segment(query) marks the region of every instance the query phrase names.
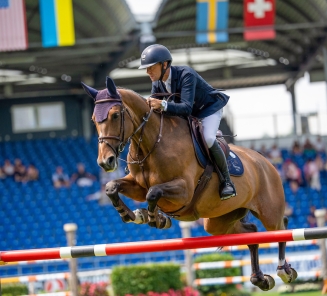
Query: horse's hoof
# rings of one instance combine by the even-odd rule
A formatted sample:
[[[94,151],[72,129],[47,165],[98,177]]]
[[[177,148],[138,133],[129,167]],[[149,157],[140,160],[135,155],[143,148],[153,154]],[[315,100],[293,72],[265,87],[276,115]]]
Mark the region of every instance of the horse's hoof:
[[[277,274],[282,280],[285,284],[291,283],[291,282],[295,281],[298,275],[297,274],[296,270],[292,268],[289,268],[290,274],[287,273],[285,269],[277,269]]]
[[[156,226],[160,229],[169,229],[171,226],[172,225],[170,217],[163,215],[162,213],[158,213],[159,219],[158,218],[159,225]]]
[[[262,278],[255,276],[257,277],[251,277],[250,281],[251,281],[252,284],[260,288],[261,290],[266,291],[271,290],[275,285],[275,281],[270,275],[264,274],[263,279],[260,279]]]
[[[137,209],[132,212],[135,214],[135,218],[134,223],[139,224],[147,224],[148,222],[148,213],[147,209],[141,208],[142,209]]]

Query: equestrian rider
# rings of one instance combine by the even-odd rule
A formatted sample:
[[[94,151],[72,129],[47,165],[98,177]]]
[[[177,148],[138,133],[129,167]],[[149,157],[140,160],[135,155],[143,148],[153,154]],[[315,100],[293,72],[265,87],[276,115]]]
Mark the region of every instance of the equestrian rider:
[[[170,51],[164,46],[159,44],[155,44],[147,47],[141,54],[141,65],[138,69],[145,69],[152,82],[152,87],[151,94],[160,93],[181,93],[181,99],[177,98],[173,95],[173,100],[169,102],[153,97],[147,99],[149,105],[155,109],[160,109],[170,115],[174,115],[186,117],[190,115],[202,120],[203,132],[205,140],[213,159],[216,163],[223,175],[225,180],[220,186],[220,198],[224,200],[236,195],[235,187],[231,180],[224,152],[223,151],[216,139],[216,135],[223,113],[223,107],[227,104],[229,97],[211,86],[193,69],[187,66],[171,66],[172,62],[172,57]]]

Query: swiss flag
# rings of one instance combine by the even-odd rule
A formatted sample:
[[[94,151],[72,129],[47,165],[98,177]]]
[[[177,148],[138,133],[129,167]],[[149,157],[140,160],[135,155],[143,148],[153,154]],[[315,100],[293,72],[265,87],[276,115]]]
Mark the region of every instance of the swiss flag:
[[[244,0],[244,28],[245,26],[244,35],[244,39],[247,40],[273,39],[277,36],[273,27],[275,22],[275,0]]]

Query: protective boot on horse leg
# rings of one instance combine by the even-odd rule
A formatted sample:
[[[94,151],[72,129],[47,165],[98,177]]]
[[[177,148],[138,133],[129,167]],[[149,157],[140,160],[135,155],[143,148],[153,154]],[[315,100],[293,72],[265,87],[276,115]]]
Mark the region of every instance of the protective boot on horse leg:
[[[225,155],[222,149],[216,139],[216,133],[219,127],[223,112],[223,108],[213,114],[203,119],[202,118],[203,135],[210,152],[212,159],[218,167],[224,177],[224,181],[221,183],[219,192],[220,194],[221,200],[226,200],[233,196],[236,196],[236,192],[235,187],[231,180]]]

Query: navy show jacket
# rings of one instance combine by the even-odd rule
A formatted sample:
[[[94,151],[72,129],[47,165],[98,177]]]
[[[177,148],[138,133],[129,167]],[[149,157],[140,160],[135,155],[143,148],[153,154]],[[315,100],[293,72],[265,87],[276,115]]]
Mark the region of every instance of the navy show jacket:
[[[181,98],[174,96],[172,100],[168,102],[167,109],[167,113],[171,115],[187,116],[191,115],[198,118],[204,118],[213,114],[225,106],[229,100],[229,96],[214,88],[210,85],[193,69],[187,66],[171,66],[171,92],[181,94]],[[152,84],[151,94],[166,92],[165,86],[162,81],[154,81]],[[160,99],[163,97],[156,97]]]

